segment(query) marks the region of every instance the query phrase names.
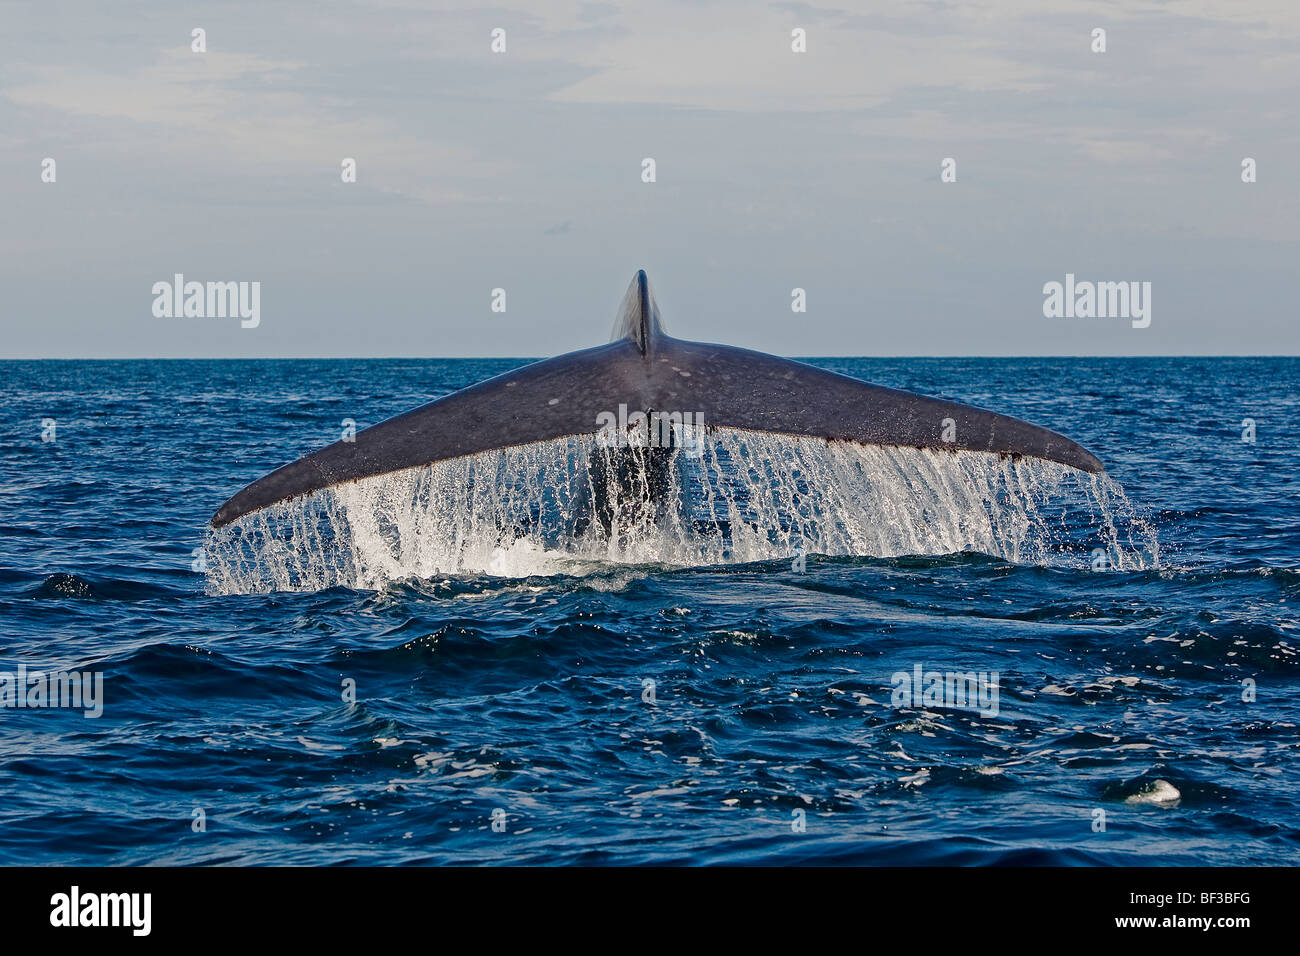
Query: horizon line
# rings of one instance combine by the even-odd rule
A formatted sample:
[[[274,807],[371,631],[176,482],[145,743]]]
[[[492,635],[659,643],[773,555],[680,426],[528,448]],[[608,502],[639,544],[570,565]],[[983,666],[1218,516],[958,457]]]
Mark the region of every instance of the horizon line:
[[[28,362],[91,361],[114,362],[185,361],[439,361],[456,360],[537,362],[554,356],[424,355],[347,356],[327,355],[263,356],[222,356],[61,356],[0,357],[0,362]],[[1125,354],[955,354],[918,355],[914,354],[854,354],[788,355],[782,357],[798,361],[825,359],[1158,359],[1300,358],[1300,352],[1292,353],[1243,353]]]

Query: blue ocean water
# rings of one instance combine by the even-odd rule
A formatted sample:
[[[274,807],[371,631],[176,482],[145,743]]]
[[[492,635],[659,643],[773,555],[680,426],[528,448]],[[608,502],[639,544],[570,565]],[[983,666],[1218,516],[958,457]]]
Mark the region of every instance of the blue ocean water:
[[[1300,864],[1300,661],[1296,654],[1296,599],[1300,597],[1300,510],[1295,505],[1300,359],[834,359],[815,362],[868,380],[977,404],[1055,428],[1098,454],[1160,539],[1157,566],[1100,572],[1081,562],[1013,562],[981,554],[809,557],[801,574],[787,560],[705,567],[613,565],[577,575],[441,575],[364,590],[214,594],[194,567],[213,510],[248,481],[337,438],[345,417],[362,427],[520,363],[502,360],[0,362],[0,670],[102,672],[102,717],[59,708],[0,708],[0,863],[469,863]],[[998,714],[892,704],[893,674],[915,670],[999,673]],[[1255,442],[1242,441],[1244,419],[1255,421]]]

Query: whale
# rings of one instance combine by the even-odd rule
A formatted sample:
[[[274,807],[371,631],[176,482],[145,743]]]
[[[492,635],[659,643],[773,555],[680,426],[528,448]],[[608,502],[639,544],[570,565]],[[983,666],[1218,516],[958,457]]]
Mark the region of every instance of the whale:
[[[1076,442],[1044,427],[981,408],[878,385],[793,360],[733,346],[689,341],[668,336],[644,269],[634,275],[619,309],[609,343],[529,364],[445,396],[384,421],[272,471],[235,493],[214,514],[210,523],[217,529],[262,509],[343,484],[498,449],[575,436],[607,437],[621,428],[640,429],[641,439],[615,449],[624,459],[592,470],[594,485],[626,485],[632,473],[662,474],[664,460],[690,451],[675,426],[666,441],[654,442],[648,422],[689,420],[697,430],[731,429],[868,445],[1044,460],[1092,474],[1104,473],[1103,462]],[[641,479],[642,497],[653,499],[665,493],[665,481]],[[601,521],[608,527],[613,515],[606,513]]]

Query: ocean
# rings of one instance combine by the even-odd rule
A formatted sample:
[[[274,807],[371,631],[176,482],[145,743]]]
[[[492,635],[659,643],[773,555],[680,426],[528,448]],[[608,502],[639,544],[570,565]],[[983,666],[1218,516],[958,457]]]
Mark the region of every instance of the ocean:
[[[529,530],[569,458],[514,455],[340,500],[275,545],[214,537],[207,519],[245,483],[357,429],[520,364],[523,360],[0,361],[0,864],[1300,864],[1300,681],[1295,602],[1300,596],[1300,510],[1296,504],[1300,358],[808,360],[865,380],[991,408],[1060,431],[1100,456],[1110,477],[1099,482],[1024,463],[980,470],[915,456],[859,455],[748,441],[761,463],[785,456],[784,472],[738,471],[752,493],[732,510],[728,534],[573,550],[554,531]],[[83,679],[81,706],[58,700],[57,673]],[[515,512],[491,503],[506,488]]]

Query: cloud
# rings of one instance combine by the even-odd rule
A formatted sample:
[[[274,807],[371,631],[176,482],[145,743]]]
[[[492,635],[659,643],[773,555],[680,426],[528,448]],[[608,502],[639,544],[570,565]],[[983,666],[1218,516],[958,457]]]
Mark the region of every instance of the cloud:
[[[1294,352],[1295,331],[1264,314],[1295,312],[1293,265],[1300,211],[1288,168],[1296,151],[1295,100],[1300,94],[1300,4],[1290,0],[1124,0],[913,0],[892,4],[664,0],[652,9],[616,0],[537,0],[521,7],[421,0],[375,0],[363,11],[343,2],[234,0],[189,14],[159,0],[143,0],[127,18],[105,4],[62,18],[54,5],[10,5],[0,37],[0,194],[0,267],[14,309],[53,318],[15,325],[7,345],[16,354],[59,354],[72,347],[124,354],[209,354],[215,348],[259,354],[545,353],[584,342],[633,268],[649,267],[666,297],[690,304],[694,334],[728,341],[741,323],[749,344],[787,353],[885,351],[1088,351],[1085,332],[1042,324],[1037,290],[1048,277],[1092,270],[1160,280],[1161,315],[1140,344],[1127,337],[1097,344],[1098,349],[1187,349],[1187,322],[1200,322],[1196,348],[1212,348],[1220,316],[1259,313],[1252,349]],[[254,337],[206,341],[206,327],[140,322],[141,289],[176,270],[263,280],[275,307]],[[794,325],[786,312],[790,287],[807,287],[816,308]],[[485,316],[486,289],[510,287],[510,314]],[[40,157],[59,157],[58,186],[39,183]],[[959,182],[940,186],[939,161],[957,158]],[[209,53],[189,52],[189,29],[207,28]],[[1259,183],[1239,182],[1244,155],[1259,159]],[[1089,52],[1092,27],[1108,29],[1109,53]],[[490,53],[490,30],[508,30],[508,54]],[[358,183],[340,184],[342,158],[358,160]],[[658,159],[658,183],[641,183],[640,160]],[[792,28],[808,30],[808,53],[790,52]]]
[[[738,111],[865,109],[882,104],[909,87],[958,85],[979,90],[1032,90],[1043,86],[1041,71],[995,51],[996,42],[965,36],[932,36],[895,32],[857,22],[836,26],[817,26],[777,9],[723,3],[678,16],[670,14],[644,19],[635,30],[609,36],[601,45],[575,49],[573,56],[593,73],[553,94],[554,101],[574,104],[639,103]],[[807,30],[807,53],[791,52],[791,30],[797,27]]]
[[[490,183],[509,173],[511,164],[501,156],[484,156],[468,148],[407,134],[390,118],[360,115],[343,100],[290,88],[293,76],[307,67],[303,61],[276,60],[249,53],[212,51],[202,54],[167,49],[150,64],[118,74],[63,67],[38,69],[30,81],[3,92],[5,97],[19,106],[114,122],[118,137],[146,148],[165,142],[165,149],[185,155],[189,165],[275,175],[289,170],[338,169],[343,157],[358,158],[361,183],[386,192],[426,202],[492,201]],[[466,191],[469,179],[484,185],[484,192]]]

